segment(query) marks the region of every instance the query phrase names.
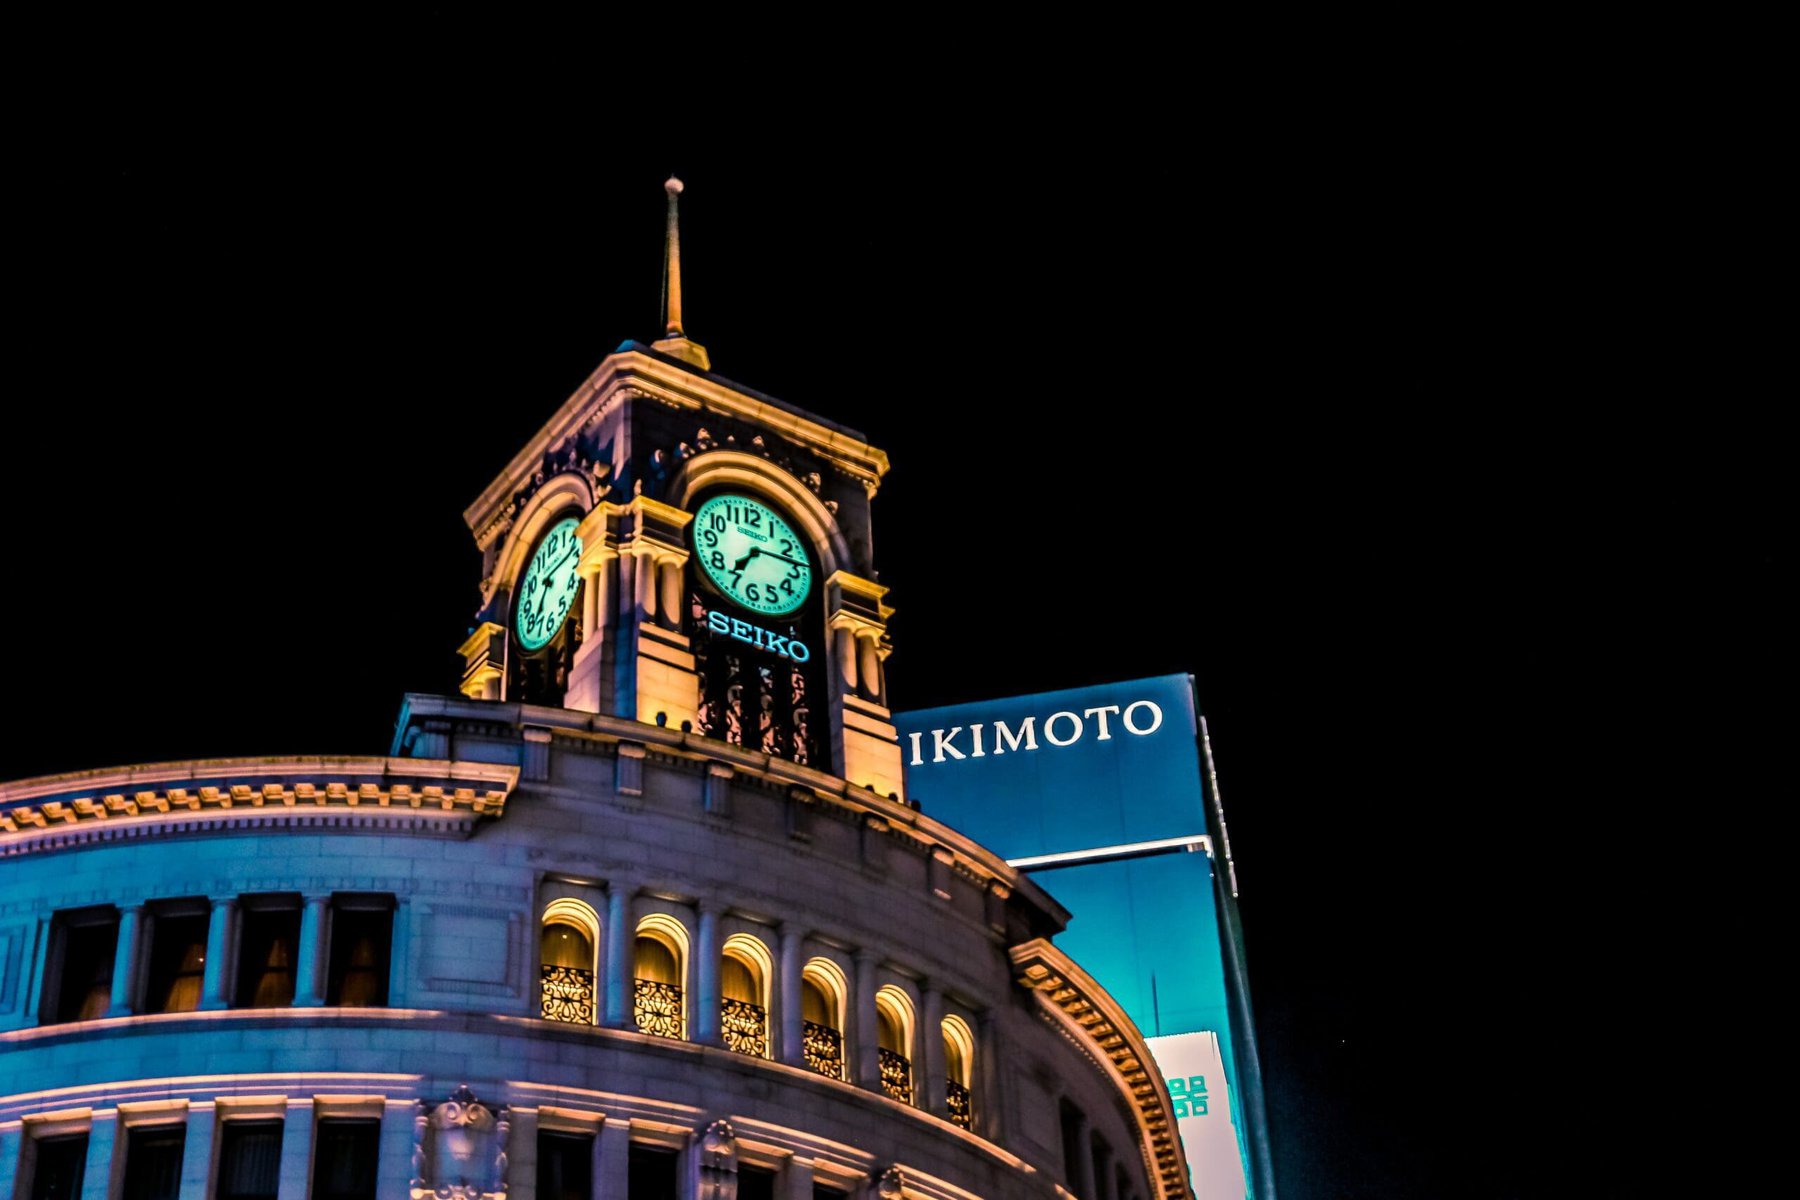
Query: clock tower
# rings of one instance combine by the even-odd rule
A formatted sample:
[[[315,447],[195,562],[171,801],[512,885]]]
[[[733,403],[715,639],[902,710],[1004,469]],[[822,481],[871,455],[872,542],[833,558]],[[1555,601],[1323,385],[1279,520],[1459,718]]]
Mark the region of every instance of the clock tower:
[[[682,183],[669,179],[664,334],[650,345],[628,340],[602,362],[463,514],[483,555],[480,606],[463,654],[462,692],[477,699],[584,710],[675,728],[822,771],[886,795],[902,795],[901,759],[884,692],[888,608],[872,564],[870,505],[889,462],[862,434],[714,374],[705,348],[687,337],[683,326],[677,205]]]

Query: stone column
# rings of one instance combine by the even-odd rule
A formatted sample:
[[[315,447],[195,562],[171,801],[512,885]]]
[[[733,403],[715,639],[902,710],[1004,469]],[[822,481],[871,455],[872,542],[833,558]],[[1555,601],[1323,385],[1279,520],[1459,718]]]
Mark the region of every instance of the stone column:
[[[656,564],[654,558],[648,555],[638,557],[636,568],[636,595],[640,624],[653,626],[657,621],[657,606],[658,596]]]
[[[661,622],[667,629],[678,630],[681,625],[683,575],[681,563],[673,559],[666,559],[659,562],[657,568],[661,586],[660,606]]]
[[[813,1161],[794,1155],[784,1165],[779,1190],[780,1200],[815,1200]]]
[[[855,695],[857,687],[857,661],[856,640],[853,633],[849,628],[841,626],[833,631],[834,652],[845,694]]]
[[[856,639],[859,659],[858,672],[862,694],[865,698],[879,702],[881,698],[881,669],[877,643],[877,634],[871,630]]]
[[[327,965],[321,962],[324,944],[328,897],[323,895],[306,896],[300,929],[296,968],[294,1005],[298,1007],[315,1007],[324,1005]]]
[[[91,1119],[81,1200],[109,1200],[115,1193],[112,1187],[114,1151],[123,1154],[125,1140],[114,1109],[96,1112]]]
[[[782,926],[778,969],[779,1027],[779,1045],[777,1055],[778,1061],[797,1066],[804,1066],[802,983],[804,932],[790,922]]]
[[[599,615],[604,611],[600,601],[600,572],[590,572],[582,576],[582,606],[581,615],[584,640],[595,636],[600,627]]]
[[[1001,1077],[998,1067],[998,1033],[996,1016],[990,1011],[980,1015],[976,1032],[975,1062],[970,1064],[971,1106],[974,1130],[992,1142],[1001,1142],[1004,1132],[1004,1098],[1001,1091]]]
[[[855,953],[854,995],[850,998],[853,1017],[853,1059],[851,1065],[851,1077],[858,1085],[877,1092],[881,1090],[878,1048],[879,1027],[875,994],[876,990],[875,975],[879,957],[874,951],[866,948]]]
[[[213,1164],[213,1144],[217,1127],[216,1106],[213,1101],[195,1101],[190,1103],[186,1116],[185,1138],[180,1169],[180,1181],[179,1195],[203,1200],[210,1195],[208,1186]]]
[[[109,1008],[106,1015],[112,1017],[129,1015],[133,1013],[143,905],[122,906],[116,947]]]
[[[611,1116],[605,1121],[596,1140],[597,1161],[594,1176],[594,1195],[602,1200],[627,1200],[629,1193],[629,1163],[630,1131],[628,1118]]]
[[[280,1155],[278,1200],[307,1200],[307,1189],[312,1147],[314,1118],[312,1098],[289,1098],[284,1116]]]
[[[943,1030],[943,997],[939,989],[928,982],[922,985],[922,1013],[920,1043],[921,1085],[925,1093],[921,1107],[941,1118],[948,1115],[946,1063]]]
[[[634,617],[637,600],[636,581],[638,560],[632,554],[627,553],[619,555],[618,564],[619,578],[617,588],[617,624],[622,627],[630,624]]]
[[[699,913],[695,953],[694,1040],[706,1045],[722,1045],[721,983],[722,957],[718,906],[711,902],[702,902]]]
[[[226,1009],[230,1006],[229,988],[228,949],[231,943],[230,928],[235,913],[236,897],[213,897],[208,929],[200,1010]]]
[[[604,1026],[621,1030],[634,1027],[635,990],[634,973],[635,930],[633,926],[633,904],[636,888],[634,884],[614,880],[609,889],[605,943]]]

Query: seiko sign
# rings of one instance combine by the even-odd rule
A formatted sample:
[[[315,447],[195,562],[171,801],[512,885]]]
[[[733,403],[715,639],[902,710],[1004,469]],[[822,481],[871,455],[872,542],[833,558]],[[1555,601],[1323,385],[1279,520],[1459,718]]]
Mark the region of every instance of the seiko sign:
[[[756,647],[782,655],[798,663],[810,661],[811,653],[809,647],[797,639],[779,635],[740,619],[733,618],[715,610],[707,610],[706,625],[713,632],[734,638]]]
[[[909,733],[911,755],[908,764],[914,766],[1017,752],[1038,750],[1040,733],[1044,744],[1052,748],[1067,748],[1090,736],[1097,741],[1113,740],[1116,730],[1130,736],[1143,737],[1154,733],[1163,725],[1163,711],[1156,702],[1142,698],[1133,702],[1051,712],[1040,724],[1038,716],[1027,716],[1010,725],[1003,719]],[[967,738],[958,744],[966,730]]]

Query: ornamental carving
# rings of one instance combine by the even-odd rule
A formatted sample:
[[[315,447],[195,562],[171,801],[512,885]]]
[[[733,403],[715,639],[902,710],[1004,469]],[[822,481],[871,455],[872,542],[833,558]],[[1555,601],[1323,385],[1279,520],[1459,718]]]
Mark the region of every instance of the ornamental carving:
[[[465,1083],[443,1101],[431,1106],[421,1099],[415,1106],[413,1168],[410,1200],[505,1200],[507,1193],[508,1142],[510,1134],[510,1114],[505,1105],[496,1110],[481,1102]]]
[[[734,1130],[728,1121],[720,1119],[708,1126],[701,1138],[699,1150],[699,1177],[695,1200],[734,1200],[737,1193],[736,1180],[738,1168],[737,1147]]]
[[[905,1191],[905,1181],[901,1169],[897,1166],[891,1166],[874,1181],[871,1190],[871,1195],[882,1200],[900,1200]]]

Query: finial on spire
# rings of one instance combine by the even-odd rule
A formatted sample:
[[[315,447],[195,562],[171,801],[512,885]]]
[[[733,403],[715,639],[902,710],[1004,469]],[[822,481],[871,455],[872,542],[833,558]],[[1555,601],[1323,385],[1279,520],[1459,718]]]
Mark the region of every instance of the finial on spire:
[[[678,337],[683,336],[681,309],[681,291],[678,198],[684,187],[678,178],[672,175],[664,185],[668,199],[665,254],[665,328],[667,336]]]
[[[664,310],[665,333],[663,337],[653,344],[653,348],[710,371],[710,359],[703,347],[687,338],[683,328],[678,210],[678,197],[684,189],[683,182],[672,174],[664,185],[668,200],[665,249]]]

